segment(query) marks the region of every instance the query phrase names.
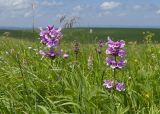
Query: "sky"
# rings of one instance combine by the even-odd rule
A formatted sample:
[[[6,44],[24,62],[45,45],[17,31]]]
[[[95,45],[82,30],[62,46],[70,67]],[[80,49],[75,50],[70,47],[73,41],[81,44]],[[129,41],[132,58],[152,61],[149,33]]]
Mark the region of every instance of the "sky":
[[[80,27],[160,27],[160,0],[0,0],[0,27],[32,27],[33,21],[33,13],[35,17],[35,26],[38,27],[44,27],[48,25],[63,26],[59,22],[60,17],[66,15],[67,19],[71,19],[73,17],[79,17],[76,24],[73,26]],[[33,11],[33,5],[31,4],[34,4],[34,14]]]

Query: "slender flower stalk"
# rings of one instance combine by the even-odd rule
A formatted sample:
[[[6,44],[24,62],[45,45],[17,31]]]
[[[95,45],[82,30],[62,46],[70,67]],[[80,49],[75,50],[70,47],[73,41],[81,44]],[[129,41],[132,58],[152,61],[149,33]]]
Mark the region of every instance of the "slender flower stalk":
[[[88,61],[88,69],[91,69],[89,70],[93,69],[93,61],[92,56],[89,56]]]
[[[114,83],[115,85],[116,75],[116,69],[114,67],[113,74]],[[116,60],[116,56],[114,56],[114,58],[115,64],[117,61]]]
[[[104,44],[102,40],[100,40],[98,41],[98,45],[101,49],[102,48]]]
[[[110,82],[113,82],[113,86],[111,87],[115,87],[117,91],[124,91],[125,89],[125,84],[122,82],[117,82],[116,84],[116,70],[118,70],[119,68],[119,70],[126,66],[127,61],[124,58],[125,54],[126,56],[126,51],[124,49],[125,43],[126,42],[122,40],[114,42],[115,41],[112,41],[108,36],[108,40],[107,45],[108,47],[106,51],[106,54],[109,55],[106,59],[106,64],[112,68],[113,70],[113,78],[114,80]],[[104,85],[106,82],[105,80]]]
[[[98,46],[97,50],[96,50],[98,54],[101,54],[102,52],[102,48],[104,44],[105,43],[101,40],[98,41]]]
[[[80,51],[79,43],[75,41],[74,44],[73,51],[74,49],[75,56],[76,62],[78,58],[79,49]]]

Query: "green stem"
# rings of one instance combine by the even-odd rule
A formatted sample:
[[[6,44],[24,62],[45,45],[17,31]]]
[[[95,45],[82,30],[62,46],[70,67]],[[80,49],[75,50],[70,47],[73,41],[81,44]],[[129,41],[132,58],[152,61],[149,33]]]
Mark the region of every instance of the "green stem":
[[[112,93],[113,105],[113,112],[116,113],[116,109],[115,102],[116,100],[114,98],[114,91],[112,89]],[[113,73],[113,78],[114,80],[113,83],[115,87],[116,77],[116,68],[114,68]],[[114,56],[115,62],[117,62],[116,57],[117,56]]]
[[[78,58],[78,53],[75,54],[76,62]]]
[[[114,84],[115,86],[116,74],[116,67],[113,71],[113,74]],[[117,56],[114,56],[115,62],[117,62],[116,57]]]

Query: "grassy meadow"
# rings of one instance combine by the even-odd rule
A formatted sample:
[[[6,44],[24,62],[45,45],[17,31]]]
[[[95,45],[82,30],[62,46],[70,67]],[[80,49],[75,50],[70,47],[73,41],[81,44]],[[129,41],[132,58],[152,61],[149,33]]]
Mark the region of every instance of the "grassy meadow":
[[[107,36],[113,37],[111,38],[115,40],[119,39],[122,39],[128,42],[131,41],[143,42],[144,38],[143,32],[147,32],[148,31],[154,33],[155,35],[153,40],[156,41],[160,41],[160,29],[142,28],[92,28],[93,33],[91,35],[90,30],[90,28],[68,28],[63,30],[63,38],[62,42],[69,42],[69,43],[74,41],[75,40],[79,42],[84,44],[86,43],[90,44],[93,43],[97,43],[97,40],[100,39],[107,40]],[[33,41],[40,41],[36,39],[39,37],[38,34],[39,30],[37,29],[34,34],[33,34],[32,30],[28,30],[22,29],[24,30],[0,30],[0,37],[3,37],[5,32],[9,32],[11,37],[18,39]]]
[[[109,29],[101,28],[94,28],[91,34],[87,28],[79,28],[75,29],[67,29],[63,30],[63,38],[60,47],[69,54],[69,59],[64,59],[60,57],[53,60],[46,58],[41,59],[41,56],[36,52],[41,49],[42,44],[39,43],[38,32],[33,34],[31,30],[0,30],[0,104],[0,114],[160,114],[160,70],[160,44],[156,43],[160,40],[160,29],[126,29],[128,28],[121,29],[107,28]],[[105,52],[107,47],[103,46],[101,55],[96,53],[98,39],[103,39],[105,42],[108,35],[115,40],[121,39],[126,41],[126,46],[127,56],[125,57],[127,60],[127,64],[124,69],[116,71],[116,80],[121,80],[125,82],[126,86],[126,90],[122,92],[114,91],[108,91],[103,85],[103,80],[108,79],[113,79],[113,71],[110,67],[106,65],[105,60],[107,56]],[[80,42],[80,51],[78,54],[77,60],[75,63],[75,55],[73,51],[73,46],[72,42],[75,40]],[[93,65],[88,68],[88,58],[91,57],[93,61]],[[3,32],[10,32],[10,36],[4,36]],[[143,34],[147,31],[152,33]]]

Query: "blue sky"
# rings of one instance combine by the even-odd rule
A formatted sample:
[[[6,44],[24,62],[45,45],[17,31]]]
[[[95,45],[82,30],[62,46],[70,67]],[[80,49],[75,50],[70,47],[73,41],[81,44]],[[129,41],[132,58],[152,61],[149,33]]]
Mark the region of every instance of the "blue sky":
[[[74,26],[95,27],[105,27],[120,26],[125,27],[129,26],[138,27],[160,27],[160,0],[7,0],[0,0],[0,26],[7,27],[32,27],[32,5],[33,1],[34,1],[35,11],[35,23],[36,27],[38,27],[45,26],[49,24],[53,24],[57,26],[61,26],[59,22],[60,17],[64,15],[69,19],[76,16],[76,17],[80,17],[77,24]]]

